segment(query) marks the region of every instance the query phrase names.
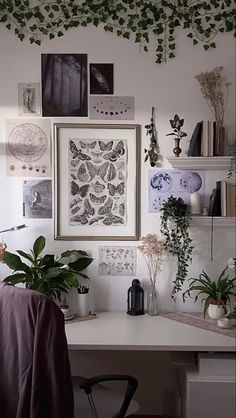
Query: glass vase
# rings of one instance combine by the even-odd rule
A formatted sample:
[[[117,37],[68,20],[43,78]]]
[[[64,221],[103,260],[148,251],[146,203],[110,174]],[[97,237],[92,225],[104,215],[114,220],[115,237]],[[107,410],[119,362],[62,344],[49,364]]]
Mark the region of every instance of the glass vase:
[[[147,312],[148,314],[153,316],[158,315],[157,295],[157,294],[156,290],[154,286],[153,285],[147,294]]]

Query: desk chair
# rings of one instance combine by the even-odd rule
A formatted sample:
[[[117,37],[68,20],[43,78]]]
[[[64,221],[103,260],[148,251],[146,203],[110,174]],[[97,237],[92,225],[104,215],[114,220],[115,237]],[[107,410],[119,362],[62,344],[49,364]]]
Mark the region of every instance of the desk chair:
[[[98,411],[101,418],[121,418],[125,417],[137,385],[136,379],[130,376],[111,375],[100,376],[89,379],[73,378],[74,388],[73,387],[69,362],[67,344],[64,327],[64,316],[58,306],[45,295],[38,292],[15,287],[0,283],[0,418],[76,418],[99,417]],[[109,380],[123,380],[128,382],[124,398],[98,383]],[[111,409],[108,408],[108,397],[112,397]],[[133,401],[132,413],[137,410],[137,404]],[[98,403],[97,412],[94,406]],[[74,397],[75,399],[75,412],[74,409]]]

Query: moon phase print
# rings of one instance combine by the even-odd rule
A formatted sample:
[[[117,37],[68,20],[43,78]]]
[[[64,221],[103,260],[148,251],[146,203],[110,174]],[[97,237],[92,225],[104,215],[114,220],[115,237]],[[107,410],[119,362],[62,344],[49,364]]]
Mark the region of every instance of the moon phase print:
[[[90,96],[90,119],[117,120],[134,120],[135,109],[134,108],[134,97],[124,96],[126,97],[112,96]]]

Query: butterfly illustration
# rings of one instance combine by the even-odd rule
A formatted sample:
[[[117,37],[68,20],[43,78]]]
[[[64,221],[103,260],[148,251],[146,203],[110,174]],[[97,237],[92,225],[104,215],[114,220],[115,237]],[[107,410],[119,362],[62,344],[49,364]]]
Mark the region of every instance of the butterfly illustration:
[[[124,222],[124,221],[121,217],[111,214],[109,214],[103,221],[103,222],[105,225],[118,224],[123,224]]]
[[[111,211],[113,204],[113,199],[109,197],[105,204],[98,209],[98,214],[101,215],[107,215],[111,213]]]
[[[119,206],[119,214],[122,216],[126,215],[125,214],[125,204],[123,203],[122,202]]]
[[[81,215],[76,215],[72,217],[71,217],[70,221],[74,223],[74,222],[79,223],[83,224],[81,225],[88,223],[88,221],[87,217],[83,214]]]
[[[72,207],[76,205],[76,204],[81,202],[83,200],[79,197],[74,198],[73,200],[70,204],[70,208],[74,208]]]
[[[109,193],[110,196],[115,196],[115,194],[123,195],[125,191],[125,184],[126,183],[122,182],[120,183],[116,186],[110,183],[107,184],[107,186]]]
[[[103,151],[109,151],[111,150],[113,145],[113,141],[103,142],[104,141],[99,141],[99,146],[102,152]]]
[[[104,181],[106,180],[104,180],[109,164],[108,162],[104,162],[103,164],[99,166],[95,166],[90,162],[86,162],[87,169],[89,173],[90,177],[90,179],[89,181],[93,180],[93,179],[96,175],[101,177],[100,178]]]
[[[82,149],[86,149],[87,151],[87,153],[90,149],[94,149],[96,145],[96,141],[88,142],[84,142],[80,140],[79,142]]]
[[[84,163],[82,163],[79,167],[77,172],[77,176],[80,181],[83,182],[88,182],[89,178],[89,174],[87,173],[86,168]]]
[[[102,160],[102,154],[101,150],[100,152],[91,151],[91,153],[93,157],[93,162],[96,163],[100,163]]]
[[[86,154],[82,153],[81,149],[78,149],[74,142],[75,141],[70,140],[70,151],[72,152],[73,156],[72,158],[75,159],[77,158],[81,160],[91,160],[91,157]]]
[[[73,215],[79,211],[80,209],[80,207],[79,206],[75,206],[75,207],[71,209],[71,214],[73,214]]]
[[[105,184],[104,186],[101,182],[100,184],[99,181],[94,182],[96,183],[91,183],[91,185],[93,189],[94,192],[98,194],[102,193],[105,188]]]
[[[71,172],[71,176],[73,180],[77,180],[76,176],[72,173]]]
[[[109,160],[113,162],[117,160],[117,158],[119,158],[125,153],[124,144],[122,140],[120,141],[119,141],[115,148],[106,154],[103,155],[104,159]]]
[[[116,176],[116,171],[114,166],[111,162],[108,170],[107,179],[107,181],[112,181]]]
[[[97,204],[101,204],[104,203],[107,197],[106,195],[105,195],[98,197],[91,193],[90,194],[90,199],[93,203]]]
[[[90,204],[89,200],[86,198],[84,202],[84,215],[89,217],[94,215],[95,210]]]
[[[100,222],[98,221],[104,218],[103,216],[98,216],[93,218],[89,221],[89,225],[91,225],[97,222]]]
[[[71,192],[72,196],[76,196],[74,195],[78,194],[82,197],[85,197],[87,194],[90,186],[88,185],[84,185],[80,187],[79,188],[78,184],[73,181],[71,183]]]

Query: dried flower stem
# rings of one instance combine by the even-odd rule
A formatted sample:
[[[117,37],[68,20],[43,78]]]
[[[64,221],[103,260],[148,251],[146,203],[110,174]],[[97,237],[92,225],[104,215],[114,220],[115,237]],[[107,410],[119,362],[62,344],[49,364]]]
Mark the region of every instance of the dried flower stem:
[[[138,247],[139,250],[143,256],[143,257],[148,268],[150,281],[152,286],[155,287],[158,274],[161,270],[161,266],[163,262],[163,258],[165,251],[164,243],[162,240],[158,240],[155,235],[151,234],[149,234],[145,237],[141,238],[142,242],[142,245]]]

